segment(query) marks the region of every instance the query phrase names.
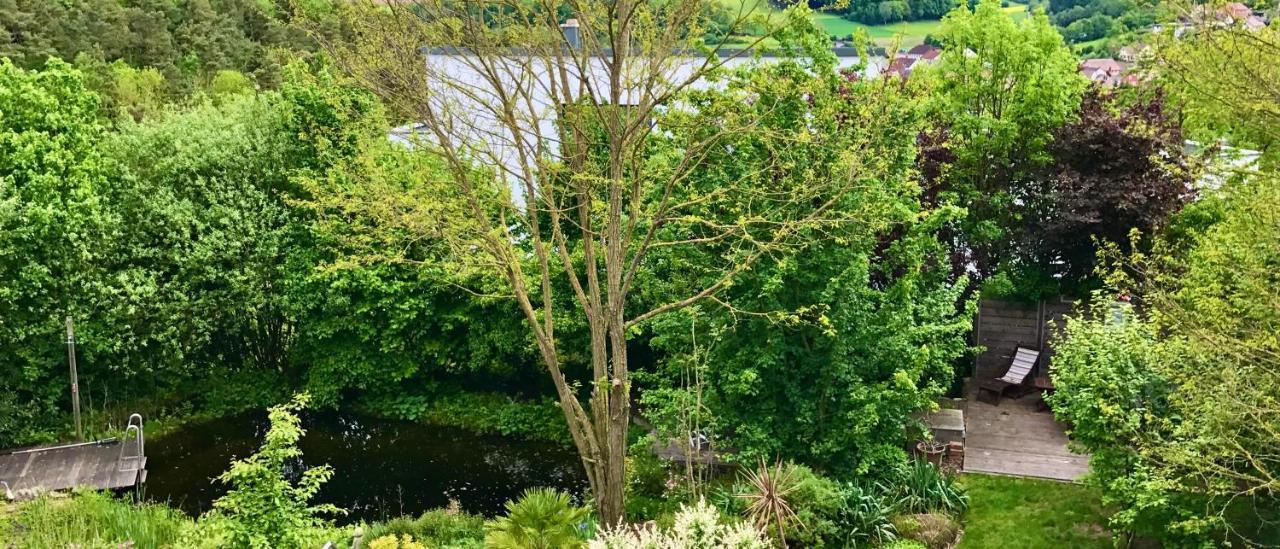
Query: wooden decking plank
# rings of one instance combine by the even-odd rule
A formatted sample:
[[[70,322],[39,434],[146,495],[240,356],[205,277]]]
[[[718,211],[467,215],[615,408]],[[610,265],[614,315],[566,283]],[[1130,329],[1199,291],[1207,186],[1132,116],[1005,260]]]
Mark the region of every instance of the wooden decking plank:
[[[971,395],[965,409],[966,439],[963,469],[967,471],[1042,478],[1074,482],[1088,472],[1088,456],[1072,453],[1068,447],[1069,440],[1065,433],[1066,426],[1056,421],[1051,413],[1037,410],[1039,395],[1030,394],[1019,398],[1003,398],[998,406],[977,401]]]
[[[1042,439],[1034,439],[1020,436],[998,435],[987,433],[976,433],[968,432],[966,439],[966,449],[989,449],[1019,451],[1024,453],[1042,455],[1073,456],[1080,455],[1070,451],[1064,440]]]
[[[1088,461],[1082,456],[1051,456],[1024,453],[1013,451],[988,449],[980,451],[971,451],[966,447],[964,471],[981,472],[1071,481],[1077,481],[1088,472]]]
[[[63,477],[67,463],[67,454],[62,452],[46,451],[31,454],[31,463],[27,470],[27,474],[33,486],[38,486],[45,490],[57,490],[63,488]]]
[[[139,474],[137,470],[121,470],[119,462],[120,442],[107,442],[46,448],[15,454],[0,455],[0,479],[8,483],[14,492],[22,490],[44,492],[70,489],[83,486],[100,489],[111,489],[129,487],[136,484]],[[140,467],[145,465],[145,457],[131,464]]]
[[[100,487],[104,486],[110,471],[113,458],[101,452],[95,452],[94,467],[91,474],[81,480],[82,484],[87,486]]]

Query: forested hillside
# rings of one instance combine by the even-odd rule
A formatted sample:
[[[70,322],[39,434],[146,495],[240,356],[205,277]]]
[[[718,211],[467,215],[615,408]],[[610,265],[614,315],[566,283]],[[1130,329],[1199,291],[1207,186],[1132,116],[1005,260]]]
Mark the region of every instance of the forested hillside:
[[[1075,43],[1084,42],[1140,30],[1145,30],[1157,21],[1156,5],[1144,0],[1050,0],[1047,8],[1055,24],[1062,29],[1062,34],[1067,41]]]
[[[956,2],[952,0],[890,0],[886,1],[844,2],[809,2],[811,8],[837,12],[850,20],[870,24],[890,23],[900,21],[931,20],[941,19],[941,17],[956,7]]]
[[[222,91],[250,88],[275,89],[282,83],[282,63],[289,52],[311,51],[315,46],[314,39],[288,21],[293,11],[289,0],[78,0],[74,1],[0,0],[0,55],[22,68],[40,68],[49,57],[62,59],[85,72],[93,88],[104,93],[103,107],[113,114],[121,110],[136,116],[202,89]],[[327,2],[302,3],[319,12],[327,11]]]

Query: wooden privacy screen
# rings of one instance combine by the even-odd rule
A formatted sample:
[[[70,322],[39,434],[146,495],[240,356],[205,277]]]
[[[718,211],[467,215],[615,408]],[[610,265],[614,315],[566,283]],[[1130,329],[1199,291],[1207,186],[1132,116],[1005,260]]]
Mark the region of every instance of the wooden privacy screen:
[[[1047,347],[1054,330],[1065,326],[1065,316],[1074,308],[1074,302],[1062,299],[1044,300],[1032,303],[1016,302],[982,298],[974,324],[973,336],[975,343],[986,348],[976,359],[974,373],[975,379],[991,379],[1001,377],[1009,366],[1018,346],[1041,350],[1041,355],[1031,376],[1044,375],[1052,360],[1052,350]]]

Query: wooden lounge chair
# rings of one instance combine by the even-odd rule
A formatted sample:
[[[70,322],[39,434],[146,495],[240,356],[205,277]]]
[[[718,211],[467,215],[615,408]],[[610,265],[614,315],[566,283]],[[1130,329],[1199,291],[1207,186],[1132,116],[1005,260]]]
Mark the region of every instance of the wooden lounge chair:
[[[979,385],[977,399],[998,406],[1000,399],[1008,388],[1022,385],[1026,381],[1039,357],[1041,352],[1034,350],[1018,346],[1012,362],[1005,375],[998,379],[985,380]]]

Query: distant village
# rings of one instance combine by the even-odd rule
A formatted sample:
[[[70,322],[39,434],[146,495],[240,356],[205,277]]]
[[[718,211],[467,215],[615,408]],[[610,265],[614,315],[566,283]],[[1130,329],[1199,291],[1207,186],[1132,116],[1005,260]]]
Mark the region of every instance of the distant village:
[[[1139,43],[1120,48],[1115,57],[1091,58],[1080,60],[1079,73],[1092,82],[1109,87],[1138,84],[1142,77],[1134,70],[1150,52],[1149,44]],[[1197,26],[1207,24],[1224,27],[1237,26],[1256,31],[1269,25],[1272,19],[1269,15],[1259,12],[1240,2],[1232,2],[1219,6],[1199,5],[1189,14],[1178,19],[1172,29],[1173,35],[1178,38]],[[941,49],[931,44],[919,44],[893,57],[885,68],[884,74],[907,78],[915,67],[934,63],[941,53]],[[1152,33],[1168,32],[1170,25],[1155,24],[1151,28]]]

